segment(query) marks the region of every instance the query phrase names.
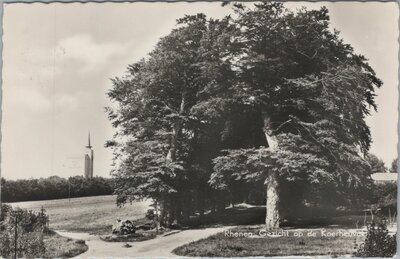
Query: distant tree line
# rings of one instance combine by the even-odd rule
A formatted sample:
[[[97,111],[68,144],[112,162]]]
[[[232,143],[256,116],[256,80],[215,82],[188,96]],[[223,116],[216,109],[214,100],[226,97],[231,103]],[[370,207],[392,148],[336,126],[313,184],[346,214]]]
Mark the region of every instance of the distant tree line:
[[[397,173],[397,167],[398,159],[396,158],[392,161],[391,166],[390,168],[386,167],[384,161],[380,158],[379,158],[375,155],[371,153],[366,156],[366,161],[370,164],[371,168],[371,173],[383,173],[388,172],[393,173]]]
[[[368,192],[364,196],[366,199],[366,203],[369,204],[378,209],[385,215],[391,214],[397,211],[397,182],[386,182],[380,183],[378,182],[368,186]],[[397,173],[397,158],[392,161],[390,169],[386,167],[382,159],[373,154],[367,154],[366,161],[371,165],[370,173],[383,173],[388,172],[393,173]]]
[[[104,195],[109,195],[113,193],[113,186],[112,179],[109,179],[101,177],[95,177],[91,179],[87,179],[81,176],[70,177],[67,179],[56,176],[52,176],[47,178],[15,180],[7,180],[1,177],[1,202],[10,202],[29,201],[66,198]]]

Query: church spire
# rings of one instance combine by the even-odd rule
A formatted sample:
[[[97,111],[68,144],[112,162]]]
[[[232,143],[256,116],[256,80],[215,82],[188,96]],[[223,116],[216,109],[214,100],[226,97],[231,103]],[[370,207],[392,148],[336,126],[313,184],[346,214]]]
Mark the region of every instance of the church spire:
[[[90,132],[89,130],[88,137],[88,146],[87,144],[86,148],[91,148],[92,147],[90,141]]]

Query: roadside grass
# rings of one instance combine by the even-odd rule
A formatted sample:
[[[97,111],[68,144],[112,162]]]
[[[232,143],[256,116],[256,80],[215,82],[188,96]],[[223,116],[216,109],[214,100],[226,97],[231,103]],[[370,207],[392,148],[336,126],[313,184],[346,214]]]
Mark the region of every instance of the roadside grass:
[[[173,250],[172,252],[180,256],[213,257],[237,257],[260,256],[309,256],[324,255],[334,257],[351,254],[355,252],[357,247],[364,241],[365,236],[348,236],[338,234],[349,231],[339,228],[322,229],[337,236],[331,236],[327,237],[321,235],[321,229],[293,229],[287,230],[290,236],[270,237],[259,236],[259,231],[263,229],[263,226],[241,226],[229,230],[237,234],[242,237],[228,236],[223,232],[204,239],[184,245]],[[309,231],[315,232],[317,236],[306,236]],[[245,237],[244,233],[252,233],[253,237]],[[303,237],[294,236],[294,232],[303,234]]]
[[[45,235],[44,240],[46,251],[42,258],[69,258],[77,256],[87,251],[88,247],[83,240],[76,240],[64,237],[61,236],[54,232],[51,232]]]

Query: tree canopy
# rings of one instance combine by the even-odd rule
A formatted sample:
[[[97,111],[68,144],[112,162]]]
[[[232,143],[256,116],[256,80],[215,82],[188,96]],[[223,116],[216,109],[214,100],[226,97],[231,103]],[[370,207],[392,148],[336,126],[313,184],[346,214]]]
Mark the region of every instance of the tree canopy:
[[[390,172],[395,173],[399,172],[398,171],[397,168],[398,160],[397,158],[393,160],[391,164]]]
[[[387,171],[385,164],[382,159],[378,158],[376,155],[372,154],[368,154],[366,157],[366,161],[369,163],[370,167],[370,168],[371,173],[383,173]]]
[[[256,3],[252,9],[234,3],[234,14],[219,20],[208,18],[202,13],[178,19],[177,28],[161,40],[147,58],[128,66],[127,75],[112,80],[113,86],[108,95],[117,105],[115,109],[107,108],[109,118],[118,130],[115,140],[108,143],[114,147],[117,165],[114,173],[119,204],[141,198],[153,198],[160,204],[165,220],[180,220],[196,212],[203,213],[205,209],[223,208],[226,203],[247,199],[249,191],[255,188],[267,194],[267,215],[269,204],[276,224],[280,217],[278,209],[283,202],[298,204],[311,197],[316,202],[349,201],[369,178],[369,164],[364,158],[370,147],[371,135],[365,119],[376,106],[374,90],[382,84],[362,55],[355,54],[353,48],[339,37],[339,31],[330,31],[328,9],[308,10],[304,8],[296,11],[287,10],[281,2]],[[296,197],[287,196],[288,185],[297,190]]]

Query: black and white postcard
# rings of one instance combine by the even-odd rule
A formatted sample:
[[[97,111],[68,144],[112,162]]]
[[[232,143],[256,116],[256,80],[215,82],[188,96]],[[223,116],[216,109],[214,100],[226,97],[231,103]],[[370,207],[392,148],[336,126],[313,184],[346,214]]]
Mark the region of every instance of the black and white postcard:
[[[0,258],[101,258],[302,257],[392,257],[396,255],[398,146],[399,8],[397,2],[229,2],[61,2],[3,3],[2,32]]]

